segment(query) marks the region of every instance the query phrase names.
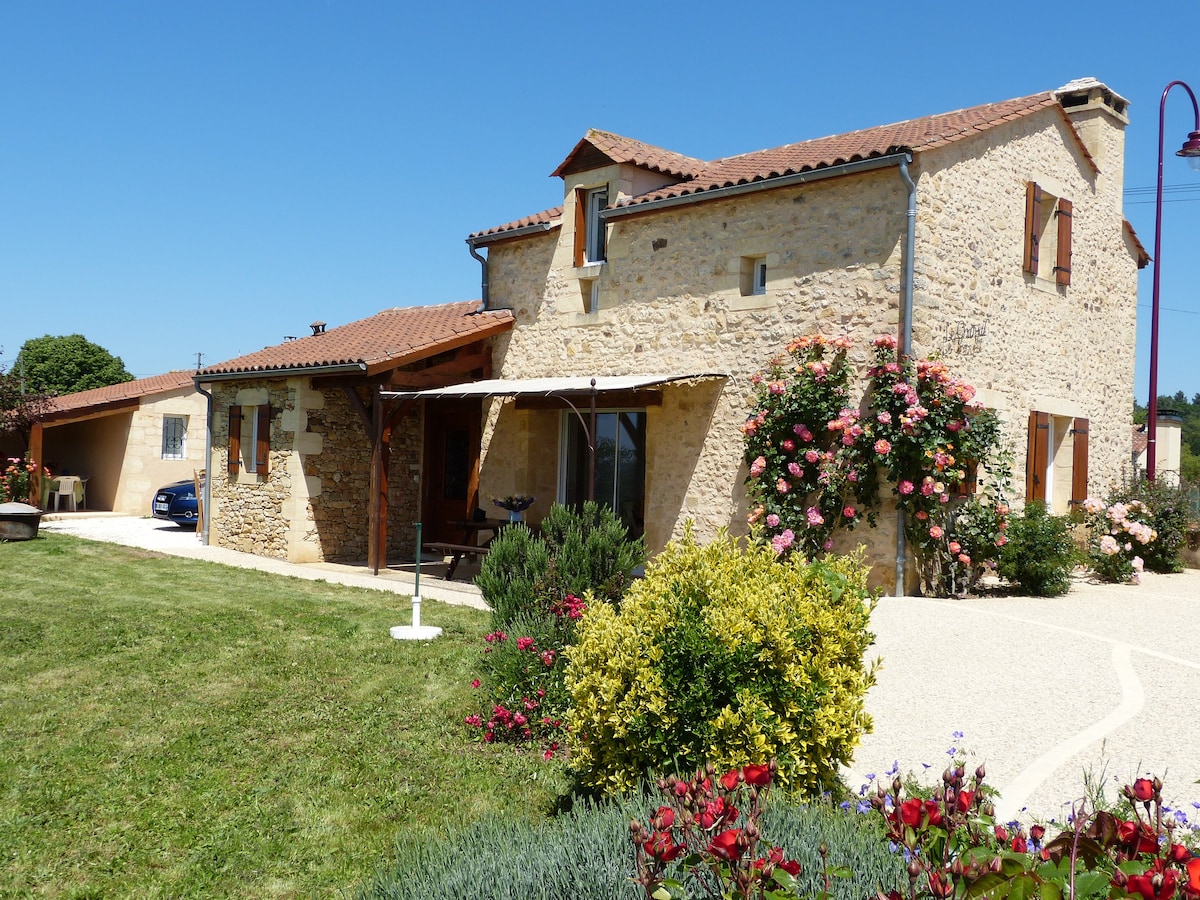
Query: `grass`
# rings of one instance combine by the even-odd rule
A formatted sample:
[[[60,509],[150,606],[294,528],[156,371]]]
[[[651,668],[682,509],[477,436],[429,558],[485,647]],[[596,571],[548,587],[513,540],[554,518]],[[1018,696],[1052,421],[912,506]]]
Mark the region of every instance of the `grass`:
[[[394,844],[493,814],[540,820],[567,786],[561,770],[533,755],[479,746],[460,722],[471,709],[469,677],[489,617],[484,612],[427,601],[423,619],[444,627],[444,637],[429,644],[392,641],[386,629],[410,620],[408,597],[286,578],[50,534],[0,549],[0,897],[296,897],[348,895],[394,857]]]

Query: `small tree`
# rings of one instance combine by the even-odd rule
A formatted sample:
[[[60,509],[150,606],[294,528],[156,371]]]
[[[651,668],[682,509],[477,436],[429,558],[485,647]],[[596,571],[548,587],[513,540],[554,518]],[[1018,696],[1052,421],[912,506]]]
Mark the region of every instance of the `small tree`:
[[[22,379],[12,372],[5,371],[0,365],[0,434],[14,434],[19,438],[22,457],[27,452],[33,424],[45,414],[50,397],[42,391],[28,390]]]
[[[67,394],[126,382],[134,379],[121,360],[102,347],[89,341],[83,335],[73,334],[65,336],[46,336],[27,340],[20,350],[14,369],[21,374],[30,390],[56,394]]]

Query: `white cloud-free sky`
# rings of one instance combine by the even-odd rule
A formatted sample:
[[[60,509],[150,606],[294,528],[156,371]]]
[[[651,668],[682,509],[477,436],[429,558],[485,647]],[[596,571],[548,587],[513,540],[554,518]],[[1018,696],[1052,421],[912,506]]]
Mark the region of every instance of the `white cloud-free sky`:
[[[325,0],[190,3],[155,0],[0,0],[0,365],[10,365],[26,338],[79,332],[112,351],[138,376],[218,362],[303,333],[316,318],[335,326],[390,307],[478,298],[480,271],[463,242],[467,234],[561,203],[561,181],[547,177],[589,127],[603,128],[695,157],[709,159],[1057,88],[1075,77],[1095,76],[1132,101],[1126,158],[1127,218],[1152,250],[1159,100],[1166,83],[1179,78],[1200,88],[1200,6],[1154,2],[955,4],[862,2],[850,5],[783,3],[414,3]],[[1200,392],[1195,346],[1200,330],[1200,177],[1172,155],[1195,125],[1187,94],[1176,88],[1168,99],[1166,184],[1175,187],[1164,206],[1160,393]],[[1146,400],[1150,288],[1148,269],[1139,294],[1137,398]]]

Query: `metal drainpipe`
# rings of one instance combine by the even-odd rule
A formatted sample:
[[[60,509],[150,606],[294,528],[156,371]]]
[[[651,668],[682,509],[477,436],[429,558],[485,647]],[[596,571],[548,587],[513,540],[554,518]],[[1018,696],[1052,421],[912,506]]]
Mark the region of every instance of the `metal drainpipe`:
[[[916,203],[916,186],[907,170],[911,157],[900,160],[899,172],[907,188],[906,227],[902,282],[903,306],[901,315],[899,345],[899,355],[910,356],[912,349],[912,336]],[[905,596],[906,546],[904,513],[898,508],[897,515],[897,542],[895,570],[896,583],[895,597]]]
[[[203,516],[201,526],[201,543],[205,546],[209,545],[211,510],[211,490],[210,486],[212,474],[211,467],[212,433],[213,406],[214,398],[212,394],[201,387],[199,381],[194,382],[196,390],[207,398],[206,423],[205,472],[202,500]]]
[[[468,242],[470,254],[481,263],[481,308],[476,312],[485,312],[489,310],[489,282],[488,263],[487,258],[479,254],[474,243]]]

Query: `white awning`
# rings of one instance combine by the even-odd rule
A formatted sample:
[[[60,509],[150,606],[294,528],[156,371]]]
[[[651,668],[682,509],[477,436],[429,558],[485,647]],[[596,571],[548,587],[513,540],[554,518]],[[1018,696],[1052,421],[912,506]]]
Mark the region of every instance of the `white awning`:
[[[634,390],[683,381],[730,377],[721,373],[697,373],[692,374],[597,376],[579,376],[513,379],[492,379],[465,383],[439,388],[411,391],[381,391],[382,398],[397,399],[459,399],[475,397],[512,396],[589,396],[594,385],[597,394]]]

